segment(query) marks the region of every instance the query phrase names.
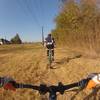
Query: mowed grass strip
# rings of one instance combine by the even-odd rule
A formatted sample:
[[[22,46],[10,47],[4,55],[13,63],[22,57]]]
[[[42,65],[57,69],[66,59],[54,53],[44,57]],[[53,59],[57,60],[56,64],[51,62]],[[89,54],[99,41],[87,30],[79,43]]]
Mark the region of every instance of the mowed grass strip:
[[[5,45],[0,45],[0,54],[1,54],[5,53],[3,54],[7,53],[5,54],[10,53],[21,52],[29,50],[33,50],[34,51],[41,48],[41,44],[39,43],[34,44],[36,43],[32,44],[19,44]]]

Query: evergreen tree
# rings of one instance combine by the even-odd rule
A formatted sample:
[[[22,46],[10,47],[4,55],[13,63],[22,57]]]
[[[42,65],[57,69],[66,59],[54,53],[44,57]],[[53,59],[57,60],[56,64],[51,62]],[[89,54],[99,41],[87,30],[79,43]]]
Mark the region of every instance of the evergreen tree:
[[[15,36],[11,39],[11,43],[16,44],[21,44],[22,42],[22,41],[17,33],[16,36]]]

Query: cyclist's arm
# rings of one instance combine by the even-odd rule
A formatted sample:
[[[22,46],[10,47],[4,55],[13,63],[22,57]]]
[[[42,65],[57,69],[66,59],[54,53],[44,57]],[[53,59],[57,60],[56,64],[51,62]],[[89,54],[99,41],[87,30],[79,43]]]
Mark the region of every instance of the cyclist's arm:
[[[45,37],[44,43],[44,47],[46,47],[47,41]]]
[[[54,38],[52,38],[54,46],[55,47],[56,47],[56,43]]]

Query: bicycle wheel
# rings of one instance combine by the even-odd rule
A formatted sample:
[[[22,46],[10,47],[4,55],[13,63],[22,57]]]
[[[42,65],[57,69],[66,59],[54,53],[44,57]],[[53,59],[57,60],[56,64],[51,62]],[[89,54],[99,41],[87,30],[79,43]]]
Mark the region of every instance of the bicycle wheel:
[[[50,48],[49,51],[49,56],[48,57],[49,61],[49,65],[51,68],[52,60],[52,52]]]

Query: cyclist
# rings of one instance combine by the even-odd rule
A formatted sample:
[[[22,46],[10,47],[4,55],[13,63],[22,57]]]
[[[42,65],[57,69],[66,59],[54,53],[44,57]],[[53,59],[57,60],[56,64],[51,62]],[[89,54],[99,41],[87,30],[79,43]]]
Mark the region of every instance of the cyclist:
[[[47,56],[49,56],[49,49],[52,49],[52,56],[54,61],[54,51],[55,41],[51,34],[47,34],[49,35],[45,38],[45,44],[47,48]]]

